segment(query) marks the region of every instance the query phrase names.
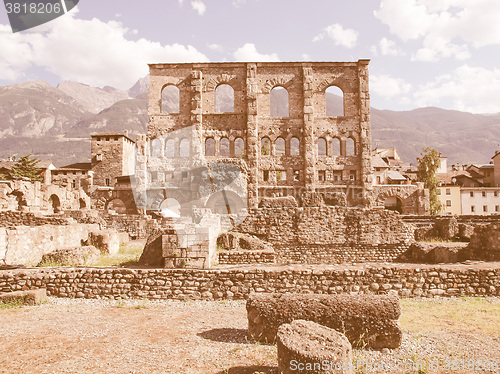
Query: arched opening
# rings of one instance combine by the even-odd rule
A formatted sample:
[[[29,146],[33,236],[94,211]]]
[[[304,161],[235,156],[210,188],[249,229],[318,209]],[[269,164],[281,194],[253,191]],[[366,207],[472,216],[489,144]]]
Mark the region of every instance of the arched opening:
[[[278,137],[275,142],[275,155],[278,156],[284,156],[285,154],[285,141],[283,138],[279,137]]]
[[[354,156],[356,153],[356,147],[355,140],[352,138],[347,138],[346,141],[346,156]]]
[[[80,209],[84,209],[88,206],[87,205],[84,199],[80,198],[79,201],[79,207]]]
[[[230,143],[228,138],[224,137],[220,139],[219,144],[219,156],[224,157],[229,157],[230,155]]]
[[[261,155],[266,156],[272,155],[271,154],[271,142],[269,138],[267,137],[265,137],[261,139]]]
[[[326,140],[323,138],[318,138],[317,143],[318,156],[326,156],[327,154],[326,144]]]
[[[182,157],[189,157],[190,155],[190,143],[188,139],[182,139],[180,143],[179,150],[179,156]]]
[[[326,116],[333,117],[344,116],[344,96],[343,92],[339,87],[335,86],[329,86],[325,91],[325,98]]]
[[[173,85],[167,85],[162,89],[161,100],[161,113],[179,113],[179,90],[177,86]]]
[[[270,93],[270,117],[289,117],[289,95],[287,90],[284,87],[278,86],[272,89]]]
[[[216,88],[215,93],[215,112],[219,113],[230,112],[234,112],[234,89],[230,85],[226,84],[221,84]]]
[[[290,155],[295,156],[300,154],[300,142],[298,138],[296,137],[292,137],[290,141]]]
[[[395,196],[390,196],[385,199],[384,204],[384,208],[388,210],[398,211],[396,212],[402,213],[403,209],[402,210],[403,205],[402,200],[399,198]]]
[[[163,200],[159,207],[160,211],[160,214],[164,217],[180,217],[180,204],[176,199],[172,198],[168,198],[164,200]]]
[[[241,197],[235,193],[231,191],[222,190],[217,192],[210,196],[206,204],[206,208],[211,209],[213,213],[222,214],[237,214],[241,209],[245,207],[245,203]]]
[[[215,156],[215,140],[212,138],[207,138],[205,141],[205,156]]]
[[[165,144],[165,157],[170,158],[176,157],[175,156],[175,143],[174,139],[168,139]]]
[[[126,213],[126,208],[125,204],[122,200],[117,198],[110,201],[107,205],[107,211],[111,213],[124,214]]]
[[[52,194],[49,198],[49,203],[51,204],[53,212],[55,213],[59,213],[61,210],[61,205],[59,197],[55,194]]]
[[[241,138],[236,138],[234,142],[234,149],[235,157],[241,157],[243,156],[245,151],[245,147],[244,140]]]
[[[338,138],[333,138],[332,141],[332,155],[337,156],[338,156],[341,154],[340,139]]]
[[[161,148],[161,143],[160,139],[156,138],[151,141],[151,156],[153,157],[157,157],[157,158],[161,157],[162,153]]]

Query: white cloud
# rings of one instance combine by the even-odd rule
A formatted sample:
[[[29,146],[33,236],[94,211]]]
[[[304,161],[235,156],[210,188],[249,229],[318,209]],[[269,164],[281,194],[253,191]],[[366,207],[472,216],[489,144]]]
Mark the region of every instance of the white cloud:
[[[447,100],[451,102],[451,109],[477,113],[496,113],[500,112],[500,103],[498,99],[500,96],[500,69],[489,70],[481,67],[473,67],[465,64],[450,73],[439,76],[433,81],[419,87],[417,91],[414,95],[417,105],[422,106],[437,105],[437,103]]]
[[[65,16],[35,28],[26,33],[7,33],[7,26],[0,25],[0,79],[13,80],[23,76],[24,71],[31,67],[41,67],[65,80],[73,80],[92,85],[99,86],[109,85],[124,89],[133,85],[138,78],[144,76],[148,73],[147,63],[164,62],[208,62],[208,58],[193,47],[178,44],[164,45],[141,38],[135,42],[126,37],[134,31],[128,29],[118,22],[112,21],[105,23],[96,18],[85,20],[75,18],[76,12],[70,12]]]
[[[395,56],[400,56],[405,54],[401,49],[397,48],[395,42],[384,37],[379,41],[378,45],[372,46],[369,50],[376,55],[380,54],[384,56],[390,55]]]
[[[280,61],[278,56],[276,53],[268,54],[263,54],[258,52],[255,45],[252,43],[246,43],[241,47],[236,50],[233,54],[234,58],[238,61],[245,62],[267,62]]]
[[[226,50],[225,49],[223,46],[216,43],[210,43],[212,44],[208,44],[208,48],[212,50],[217,52],[222,53]]]
[[[238,8],[246,2],[246,0],[233,0],[232,3],[234,7]]]
[[[442,58],[454,56],[458,59],[465,59],[470,56],[469,47],[477,48],[488,45],[500,44],[500,1],[494,0],[382,0],[379,9],[373,13],[381,22],[389,26],[390,32],[404,41],[413,40],[422,40],[422,46],[413,57],[414,60],[435,61]]]
[[[400,78],[395,78],[388,75],[370,75],[370,90],[379,95],[386,98],[392,98],[398,96],[402,96],[409,93],[412,87],[411,85]]]
[[[323,29],[323,31],[314,37],[312,41],[320,41],[326,37],[332,39],[336,45],[343,46],[347,48],[354,48],[357,42],[358,32],[352,29],[344,29],[341,24],[336,24],[330,25]]]
[[[191,1],[191,5],[193,9],[197,11],[198,15],[202,16],[205,12],[206,10],[206,6],[202,1],[198,0],[193,0],[195,1]]]

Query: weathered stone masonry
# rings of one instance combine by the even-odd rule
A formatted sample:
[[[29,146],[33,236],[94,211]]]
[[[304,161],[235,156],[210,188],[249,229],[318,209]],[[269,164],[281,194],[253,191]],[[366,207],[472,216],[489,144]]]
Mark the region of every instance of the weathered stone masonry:
[[[500,263],[492,263],[479,267],[473,267],[466,265],[451,265],[445,266],[429,265],[415,266],[402,265],[380,266],[362,269],[336,266],[329,269],[303,270],[264,269],[204,270],[164,269],[88,268],[53,268],[8,270],[0,271],[0,292],[7,292],[26,289],[46,288],[48,295],[63,297],[90,298],[101,298],[200,299],[245,299],[250,292],[348,293],[383,294],[396,291],[401,297],[466,296],[500,296]]]

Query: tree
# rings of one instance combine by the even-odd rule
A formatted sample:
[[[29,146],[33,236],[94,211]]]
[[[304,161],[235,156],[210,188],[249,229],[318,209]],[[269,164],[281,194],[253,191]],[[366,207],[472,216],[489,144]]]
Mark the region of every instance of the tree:
[[[28,154],[30,155],[23,156],[13,165],[10,171],[10,177],[13,179],[27,178],[32,181],[42,181],[43,179],[40,168],[37,166],[40,160],[36,158],[31,158],[32,154]]]
[[[438,181],[435,174],[440,165],[440,155],[438,151],[429,147],[423,149],[421,155],[423,156],[419,159],[417,177],[420,182],[424,182],[424,186],[429,190],[430,209],[430,213],[434,215],[439,213],[441,211],[442,207],[437,194]]]

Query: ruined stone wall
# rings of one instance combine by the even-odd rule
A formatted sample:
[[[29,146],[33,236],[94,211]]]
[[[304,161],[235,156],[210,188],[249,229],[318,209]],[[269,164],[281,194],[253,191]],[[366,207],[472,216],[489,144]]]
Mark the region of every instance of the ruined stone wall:
[[[321,207],[303,207],[263,208],[249,209],[249,214],[246,220],[235,229],[235,231],[251,234],[271,243],[276,251],[278,263],[329,263],[379,261],[393,261],[406,251],[413,240],[413,227],[401,221],[398,214],[387,210],[323,206]]]
[[[31,266],[37,265],[41,260],[43,255],[62,248],[78,247],[82,245],[82,241],[87,240],[90,232],[99,230],[99,225],[95,224],[74,224],[64,225],[47,225],[32,227],[24,226],[20,226],[8,228],[0,227],[0,261],[6,264],[24,265]]]
[[[66,225],[70,223],[67,218],[37,216],[33,213],[29,213],[17,211],[0,211],[0,227],[27,226],[39,226],[48,224],[55,225]]]
[[[147,142],[141,142],[138,163],[139,177],[142,189],[147,183],[146,165],[155,168],[156,159],[151,157],[156,152],[146,148],[158,148],[159,159],[164,158],[169,135],[190,127],[195,134],[186,138],[191,140],[190,151],[211,163],[224,157],[243,158],[248,168],[248,206],[257,207],[262,196],[274,196],[268,190],[278,188],[288,194],[299,195],[294,190],[325,188],[360,189],[362,203],[367,204],[366,190],[371,189],[372,182],[368,76],[368,59],[355,62],[234,63],[150,64],[149,118]],[[230,86],[234,93],[234,111],[222,113],[217,111],[215,103],[217,87],[224,84]],[[326,89],[333,86],[340,88],[343,94],[343,114],[334,116],[326,112]],[[288,115],[271,113],[271,93],[276,86],[285,89],[288,95]],[[169,86],[176,86],[179,94],[179,112],[166,112],[162,104],[162,91]],[[214,155],[206,155],[206,139],[214,140]],[[244,151],[239,155],[235,154],[235,143],[238,139],[244,142]],[[324,140],[326,145],[326,155],[318,153],[318,139]],[[263,139],[270,139],[270,149],[266,155],[261,148]],[[340,142],[340,154],[333,154],[332,143],[335,138]],[[227,156],[220,153],[220,146],[222,141],[227,141],[229,149]],[[349,139],[354,143],[354,151],[351,155],[346,153],[346,143]],[[284,153],[278,152],[275,147],[278,141],[284,141]],[[298,143],[298,152],[291,152],[291,143],[295,139]],[[176,150],[181,139],[174,139]],[[154,176],[160,174],[154,169]]]
[[[214,270],[148,269],[103,268],[54,268],[7,270],[0,271],[0,292],[6,292],[29,289],[46,288],[48,295],[63,297],[96,298],[205,299],[244,299],[252,292],[274,292],[323,293],[380,294],[395,293],[402,297],[467,296],[500,296],[500,264],[492,263],[486,266],[460,265],[422,265],[416,266],[402,265],[380,266],[361,268],[341,266],[324,269],[282,270],[276,269]]]

